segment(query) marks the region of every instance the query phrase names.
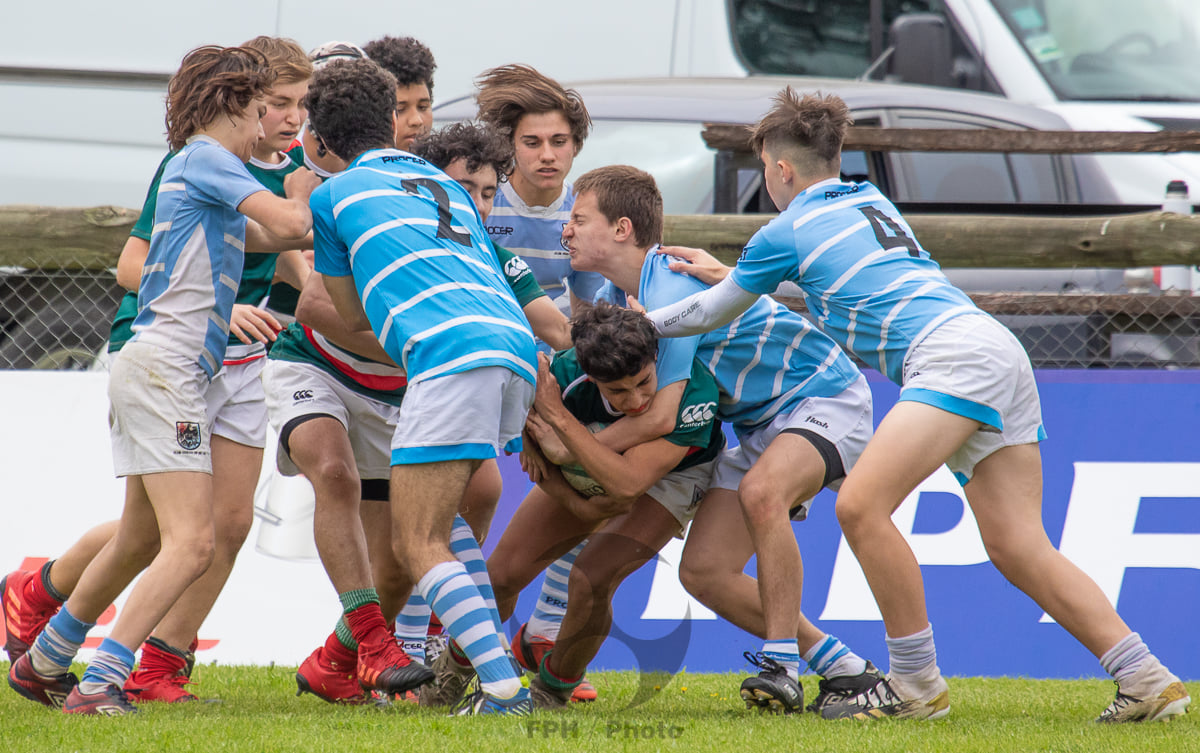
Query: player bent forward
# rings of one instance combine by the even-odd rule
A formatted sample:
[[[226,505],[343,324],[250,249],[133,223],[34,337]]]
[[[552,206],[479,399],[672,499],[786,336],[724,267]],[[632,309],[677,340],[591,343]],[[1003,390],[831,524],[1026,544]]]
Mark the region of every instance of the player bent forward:
[[[331,67],[326,91],[309,93],[310,125],[329,151],[351,163],[313,193],[315,264],[337,309],[353,331],[372,331],[388,356],[408,373],[408,385],[392,441],[390,494],[393,543],[397,561],[408,570],[420,593],[469,657],[481,680],[481,690],[463,710],[467,713],[528,713],[532,707],[500,641],[500,623],[466,570],[449,549],[452,525],[469,479],[483,460],[520,449],[520,435],[533,394],[536,376],[534,336],[500,270],[469,194],[458,183],[424,160],[393,148],[395,79],[370,61],[347,61]]]
[[[524,452],[543,453],[532,476],[538,482],[514,515],[488,563],[502,617],[511,616],[519,591],[552,562],[587,537],[588,541],[570,570],[566,613],[554,648],[526,641],[524,625],[513,641],[518,660],[538,674],[529,686],[536,707],[555,708],[565,706],[609,631],[613,593],[624,579],[650,559],[688,524],[706,487],[725,439],[713,409],[719,397],[716,383],[699,362],[694,363],[673,430],[665,436],[645,442],[619,454],[603,446],[591,433],[626,416],[646,412],[657,395],[657,341],[644,317],[630,310],[602,303],[577,313],[572,320],[573,349],[556,353],[551,364],[543,354],[536,402],[527,424],[534,439]]]

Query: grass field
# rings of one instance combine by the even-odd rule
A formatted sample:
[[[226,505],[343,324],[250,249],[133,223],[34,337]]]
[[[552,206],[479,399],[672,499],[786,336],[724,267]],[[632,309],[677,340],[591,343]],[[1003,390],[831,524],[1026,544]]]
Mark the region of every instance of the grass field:
[[[1112,684],[1097,680],[1073,681],[961,678],[951,679],[952,714],[936,722],[825,722],[810,714],[774,718],[745,710],[736,693],[741,675],[685,674],[646,680],[647,701],[631,708],[640,681],[634,672],[596,672],[588,675],[599,691],[601,700],[565,711],[524,718],[452,718],[402,702],[389,709],[336,707],[308,695],[295,697],[294,668],[202,666],[196,669],[197,694],[220,702],[179,705],[149,704],[135,717],[117,719],[69,717],[20,698],[8,688],[0,689],[0,749],[6,753],[92,751],[366,751],[445,753],[456,751],[615,751],[619,750],[754,751],[852,751],[859,753],[926,751],[1030,751],[1139,753],[1143,751],[1200,751],[1200,713],[1193,713],[1168,724],[1103,726],[1090,721],[1112,699]],[[804,677],[806,695],[816,693],[815,677]],[[1192,697],[1200,697],[1200,683],[1187,684]]]

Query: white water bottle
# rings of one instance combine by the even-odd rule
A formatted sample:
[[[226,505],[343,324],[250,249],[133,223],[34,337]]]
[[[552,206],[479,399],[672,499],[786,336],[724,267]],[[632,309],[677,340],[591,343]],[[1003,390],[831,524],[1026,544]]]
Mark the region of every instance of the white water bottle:
[[[1166,188],[1162,209],[1163,213],[1172,213],[1184,215],[1191,215],[1193,211],[1187,183],[1182,180],[1171,180]],[[1194,268],[1187,266],[1167,266],[1160,269],[1159,286],[1163,291],[1174,290],[1180,293],[1190,293],[1193,289]]]

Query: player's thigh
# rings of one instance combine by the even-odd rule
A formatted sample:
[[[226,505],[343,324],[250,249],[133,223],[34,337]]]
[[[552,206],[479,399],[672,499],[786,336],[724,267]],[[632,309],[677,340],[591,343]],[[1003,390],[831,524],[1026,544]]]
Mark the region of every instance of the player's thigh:
[[[735,490],[714,488],[708,491],[698,507],[694,518],[688,531],[680,566],[681,571],[694,575],[716,572],[732,572],[741,573],[753,553],[753,543],[746,525],[742,509]]]
[[[810,439],[801,434],[786,431],[778,434],[748,470],[739,487],[739,495],[744,505],[748,503],[762,503],[790,510],[800,503],[813,497],[820,491],[826,477],[827,465],[823,456]]]
[[[476,459],[458,459],[427,463],[392,465],[389,495],[393,522],[393,534],[409,542],[439,542],[448,546],[454,518],[470,478],[481,462]]]
[[[211,440],[213,471],[213,507],[215,524],[218,530],[226,532],[230,538],[240,544],[248,533],[252,522],[254,493],[262,470],[263,448],[239,443],[220,435],[214,434]]]
[[[503,482],[497,463],[494,459],[484,460],[472,476],[459,508],[459,514],[466,520],[477,540],[481,545],[486,538],[502,492]]]
[[[590,536],[588,542],[575,561],[573,570],[588,579],[594,587],[613,589],[622,580],[655,556],[679,530],[678,519],[649,495],[642,495],[628,512],[610,520],[600,529]]]
[[[569,551],[593,530],[593,525],[580,520],[538,486],[534,485],[513,515],[488,559],[489,574],[494,582],[508,588],[521,589],[553,562]]]
[[[963,489],[974,514],[984,542],[990,546],[1003,545],[1020,548],[1021,542],[1040,542],[1045,536],[1041,514],[1042,508],[1042,475],[1040,449],[1037,443],[1003,447],[977,463],[972,478]]]
[[[916,486],[945,462],[981,426],[977,421],[922,403],[907,401],[897,403],[882,420],[860,458],[845,478],[839,491],[839,508],[851,500],[855,506],[884,510],[890,515]]]

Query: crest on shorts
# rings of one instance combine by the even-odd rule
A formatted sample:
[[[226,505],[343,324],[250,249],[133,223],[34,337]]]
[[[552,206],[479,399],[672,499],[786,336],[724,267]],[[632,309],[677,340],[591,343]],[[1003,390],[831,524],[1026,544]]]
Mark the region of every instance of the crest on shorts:
[[[176,421],[177,437],[177,442],[184,450],[194,450],[200,447],[201,441],[200,425],[196,422]]]

